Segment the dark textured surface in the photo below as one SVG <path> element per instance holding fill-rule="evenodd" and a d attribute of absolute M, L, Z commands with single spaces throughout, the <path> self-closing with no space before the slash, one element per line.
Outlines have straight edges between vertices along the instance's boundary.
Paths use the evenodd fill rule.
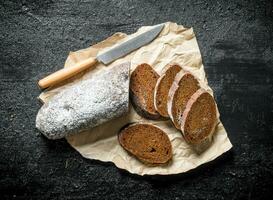
<path fill-rule="evenodd" d="M 2 0 L 0 4 L 0 118 L 1 122 L 0 131 L 0 187 L 1 199 L 13 198 L 24 199 L 124 199 L 231 199 L 271 199 L 273 194 L 273 72 L 273 22 L 272 1 L 199 1 L 127 1 L 79 0 L 11 1 Z M 160 23 L 167 21 L 173 21 L 186 26 L 193 26 L 197 36 L 209 82 L 215 92 L 222 120 L 228 132 L 234 148 L 219 159 L 187 174 L 168 177 L 144 177 L 134 176 L 118 169 L 112 165 L 84 159 L 63 140 L 57 141 L 50 141 L 41 136 L 35 128 L 35 117 L 40 105 L 36 98 L 40 91 L 35 84 L 38 79 L 61 67 L 69 51 L 84 48 L 101 40 L 118 31 L 132 33 L 140 26 Z"/>

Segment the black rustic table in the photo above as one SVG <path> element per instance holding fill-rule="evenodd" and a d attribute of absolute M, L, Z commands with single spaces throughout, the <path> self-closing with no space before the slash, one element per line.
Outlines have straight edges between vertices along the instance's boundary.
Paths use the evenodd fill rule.
<path fill-rule="evenodd" d="M 138 1 L 72 0 L 49 0 L 39 1 L 27 0 L 1 1 L 0 6 L 0 153 L 0 199 L 150 199 L 271 199 L 273 195 L 273 46 L 273 20 L 272 1 L 235 1 L 168 1 L 160 0 L 148 1 L 144 0 Z M 140 26 L 161 23 L 167 21 L 172 21 L 189 27 L 193 27 L 197 37 L 209 83 L 214 90 L 221 115 L 221 119 L 226 128 L 234 148 L 216 160 L 188 173 L 166 177 L 156 176 L 136 176 L 116 168 L 113 164 L 84 159 L 63 140 L 50 141 L 43 137 L 35 128 L 35 117 L 40 105 L 36 97 L 41 93 L 36 84 L 37 80 L 62 67 L 68 53 L 96 43 L 116 32 L 134 33 Z"/>

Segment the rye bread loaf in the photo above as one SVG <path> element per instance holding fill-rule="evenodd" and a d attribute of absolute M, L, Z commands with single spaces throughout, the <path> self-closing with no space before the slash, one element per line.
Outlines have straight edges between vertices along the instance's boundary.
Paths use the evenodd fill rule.
<path fill-rule="evenodd" d="M 163 117 L 169 117 L 167 109 L 167 104 L 168 94 L 174 80 L 177 73 L 181 71 L 182 69 L 179 65 L 175 64 L 173 65 L 168 65 L 164 70 L 164 71 L 160 77 L 157 81 L 155 89 L 154 100 L 155 109 L 156 109 L 159 114 Z"/>
<path fill-rule="evenodd" d="M 149 64 L 144 63 L 142 64 L 137 66 L 135 70 L 132 72 L 130 80 L 130 97 L 132 104 L 134 107 L 137 113 L 142 116 L 149 119 L 158 119 L 160 116 L 158 112 L 156 110 L 154 106 L 154 91 L 156 83 L 159 77 L 159 76 L 153 69 Z"/>
<path fill-rule="evenodd" d="M 180 130 L 181 126 L 181 123 L 182 115 L 185 109 L 187 103 L 191 96 L 200 88 L 198 80 L 191 74 L 192 73 L 180 71 L 176 76 L 174 81 L 170 89 L 168 96 L 168 100 L 167 105 L 168 109 L 168 113 L 170 117 L 176 128 Z"/>
<path fill-rule="evenodd" d="M 191 97 L 187 103 L 184 111 L 182 117 L 181 130 L 186 141 L 190 144 L 194 145 L 197 149 L 201 150 L 207 148 L 210 143 L 213 134 L 218 121 L 217 116 L 216 104 L 213 97 L 207 92 L 201 88 L 195 92 Z"/>
<path fill-rule="evenodd" d="M 121 146 L 130 153 L 132 154 L 141 161 L 146 164 L 152 164 L 154 165 L 167 163 L 172 157 L 172 148 L 171 143 L 166 133 L 156 126 L 149 124 L 135 123 L 130 125 L 129 125 L 122 129 L 118 135 L 118 140 Z"/>
<path fill-rule="evenodd" d="M 124 63 L 122 64 L 101 72 L 90 79 L 75 83 L 75 84 L 64 89 L 58 94 L 54 96 L 46 103 L 42 106 L 37 115 L 36 120 L 36 126 L 48 139 L 58 139 L 68 135 L 80 132 L 99 125 L 114 118 L 118 117 L 128 112 L 129 106 L 129 73 L 130 63 Z"/>

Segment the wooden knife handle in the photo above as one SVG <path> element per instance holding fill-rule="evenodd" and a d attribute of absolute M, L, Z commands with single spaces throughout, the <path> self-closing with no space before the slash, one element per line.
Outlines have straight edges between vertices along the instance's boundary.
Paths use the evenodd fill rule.
<path fill-rule="evenodd" d="M 39 80 L 38 84 L 41 89 L 44 89 L 50 86 L 56 85 L 57 84 L 83 71 L 96 64 L 97 63 L 97 59 L 93 58 L 89 58 L 71 67 L 65 68 L 62 69 L 40 80 Z"/>

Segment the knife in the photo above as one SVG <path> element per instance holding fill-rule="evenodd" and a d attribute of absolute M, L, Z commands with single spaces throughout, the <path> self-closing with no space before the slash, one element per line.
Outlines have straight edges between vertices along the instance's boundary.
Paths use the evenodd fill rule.
<path fill-rule="evenodd" d="M 42 79 L 38 82 L 39 87 L 42 89 L 49 88 L 47 87 L 53 86 L 85 70 L 93 66 L 98 62 L 102 63 L 106 65 L 107 65 L 117 59 L 122 57 L 139 48 L 153 41 L 162 30 L 164 26 L 164 24 L 161 24 L 157 25 L 152 27 L 152 28 L 145 32 L 122 43 L 102 53 L 99 53 L 96 58 L 91 57 L 81 62 L 80 62 L 73 66 L 68 68 L 64 68 Z"/>

